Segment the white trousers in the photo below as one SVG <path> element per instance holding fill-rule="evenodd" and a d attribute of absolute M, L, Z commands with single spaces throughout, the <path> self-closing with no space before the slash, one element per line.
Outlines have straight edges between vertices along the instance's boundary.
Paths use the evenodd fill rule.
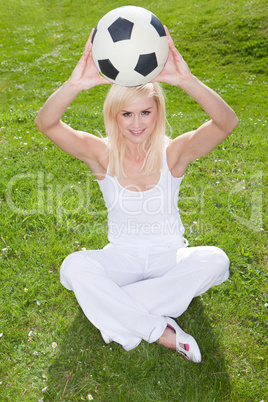
<path fill-rule="evenodd" d="M 171 245 L 140 247 L 122 246 L 113 244 L 109 244 L 101 250 L 92 250 L 75 252 L 67 257 L 63 262 L 60 273 L 63 286 L 73 291 L 84 313 L 91 323 L 105 334 L 112 340 L 122 345 L 125 350 L 131 350 L 139 344 L 142 339 L 148 342 L 155 342 L 163 333 L 167 324 L 166 316 L 179 317 L 187 308 L 193 298 L 203 293 L 213 286 L 220 284 L 228 278 L 229 272 L 229 260 L 225 253 L 219 248 L 212 246 L 181 248 L 178 249 Z"/>

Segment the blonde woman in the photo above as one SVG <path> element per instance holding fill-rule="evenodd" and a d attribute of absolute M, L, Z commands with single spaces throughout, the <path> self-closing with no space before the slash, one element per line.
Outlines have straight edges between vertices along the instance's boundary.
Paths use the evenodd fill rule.
<path fill-rule="evenodd" d="M 91 250 L 76 252 L 66 257 L 61 268 L 61 283 L 68 289 L 73 291 L 86 316 L 99 330 L 105 342 L 115 341 L 128 350 L 135 348 L 141 341 L 156 342 L 177 351 L 193 362 L 201 362 L 201 352 L 195 339 L 181 329 L 175 320 L 186 310 L 192 299 L 215 285 L 219 285 L 228 278 L 229 259 L 221 249 L 213 246 L 188 247 L 177 206 L 180 185 L 188 165 L 212 150 L 232 132 L 238 123 L 235 113 L 218 95 L 192 75 L 187 65 L 175 47 L 169 33 L 169 55 L 166 65 L 156 80 L 181 88 L 203 108 L 210 120 L 195 130 L 179 136 L 172 140 L 167 137 L 165 131 L 165 105 L 163 93 L 157 81 L 139 87 L 128 88 L 112 85 L 104 105 L 104 117 L 107 138 L 100 138 L 85 132 L 75 130 L 60 120 L 67 108 L 80 92 L 101 84 L 109 84 L 108 80 L 98 73 L 91 55 L 92 30 L 83 55 L 68 81 L 49 98 L 36 117 L 37 127 L 63 150 L 86 163 L 97 179 L 108 210 L 109 242 L 102 250 Z"/>

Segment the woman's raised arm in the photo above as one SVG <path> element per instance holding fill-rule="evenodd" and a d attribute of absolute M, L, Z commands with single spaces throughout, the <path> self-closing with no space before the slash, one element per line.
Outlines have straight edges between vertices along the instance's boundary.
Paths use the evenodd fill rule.
<path fill-rule="evenodd" d="M 184 172 L 190 162 L 208 153 L 220 144 L 234 129 L 238 125 L 238 120 L 235 113 L 218 94 L 204 84 L 191 74 L 189 67 L 175 47 L 171 37 L 167 31 L 169 42 L 169 54 L 167 62 L 163 70 L 155 80 L 167 83 L 181 88 L 193 99 L 199 104 L 211 120 L 202 125 L 197 129 L 191 132 L 181 135 L 171 142 L 168 153 L 170 169 L 175 176 L 181 176 Z"/>
<path fill-rule="evenodd" d="M 90 134 L 75 130 L 60 120 L 66 110 L 81 91 L 92 88 L 97 85 L 110 83 L 108 80 L 100 75 L 93 61 L 91 52 L 92 48 L 91 40 L 93 32 L 93 29 L 86 44 L 84 52 L 82 56 L 70 77 L 56 92 L 51 95 L 39 112 L 35 120 L 38 129 L 42 132 L 64 151 L 80 159 L 90 158 L 90 152 L 94 159 L 94 152 L 98 150 L 100 139 Z"/>

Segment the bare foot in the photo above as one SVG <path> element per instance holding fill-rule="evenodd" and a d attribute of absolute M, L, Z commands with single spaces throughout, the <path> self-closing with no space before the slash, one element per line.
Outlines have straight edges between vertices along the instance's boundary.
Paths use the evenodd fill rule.
<path fill-rule="evenodd" d="M 176 350 L 176 332 L 174 332 L 171 328 L 167 326 L 164 332 L 157 342 L 158 343 L 166 347 L 171 349 Z M 183 343 L 179 343 L 180 347 L 184 349 L 185 349 L 185 345 Z"/>

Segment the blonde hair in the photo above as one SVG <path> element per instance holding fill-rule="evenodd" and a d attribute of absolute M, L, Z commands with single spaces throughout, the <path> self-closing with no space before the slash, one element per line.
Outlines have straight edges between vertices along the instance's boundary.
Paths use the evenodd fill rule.
<path fill-rule="evenodd" d="M 135 87 L 126 87 L 114 85 L 110 88 L 103 106 L 104 120 L 108 140 L 109 160 L 109 171 L 111 175 L 119 177 L 126 177 L 123 168 L 123 159 L 126 151 L 124 138 L 119 129 L 117 122 L 117 115 L 125 106 L 127 102 L 135 102 L 141 99 L 153 97 L 157 105 L 157 118 L 154 130 L 146 143 L 143 144 L 143 150 L 146 155 L 144 161 L 141 171 L 143 175 L 148 175 L 158 173 L 162 167 L 162 156 L 165 139 L 166 124 L 165 111 L 165 104 L 164 95 L 162 89 L 158 83 L 149 83 Z"/>

